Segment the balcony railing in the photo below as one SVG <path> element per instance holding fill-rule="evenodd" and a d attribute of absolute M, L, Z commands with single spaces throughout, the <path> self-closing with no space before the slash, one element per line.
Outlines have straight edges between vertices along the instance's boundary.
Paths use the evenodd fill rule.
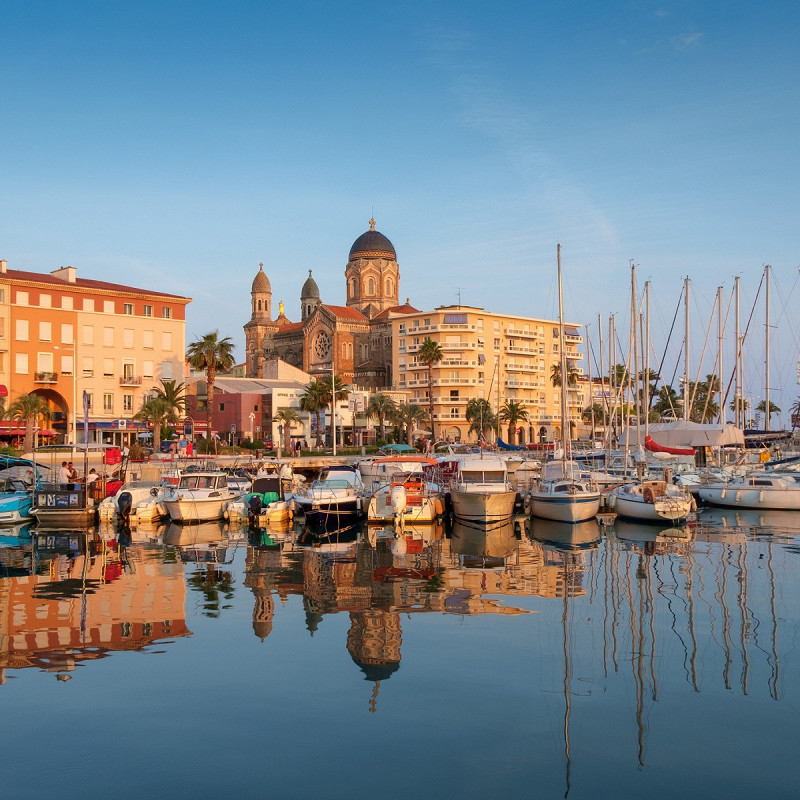
<path fill-rule="evenodd" d="M 142 383 L 142 376 L 130 376 L 122 375 L 119 380 L 121 386 L 140 386 Z"/>
<path fill-rule="evenodd" d="M 47 383 L 49 384 L 57 382 L 58 377 L 57 373 L 53 372 L 36 372 L 34 378 L 34 382 L 39 383 Z"/>

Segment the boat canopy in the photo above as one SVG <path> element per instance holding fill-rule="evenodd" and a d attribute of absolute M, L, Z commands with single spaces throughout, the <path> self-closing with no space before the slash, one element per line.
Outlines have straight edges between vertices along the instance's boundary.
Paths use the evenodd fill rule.
<path fill-rule="evenodd" d="M 744 435 L 741 429 L 731 424 L 703 424 L 682 420 L 674 422 L 649 424 L 649 435 L 656 444 L 666 448 L 681 448 L 714 447 L 729 445 L 744 446 Z M 636 429 L 632 427 L 626 430 L 629 440 L 629 444 L 636 444 Z M 644 434 L 642 430 L 641 437 L 644 443 Z"/>

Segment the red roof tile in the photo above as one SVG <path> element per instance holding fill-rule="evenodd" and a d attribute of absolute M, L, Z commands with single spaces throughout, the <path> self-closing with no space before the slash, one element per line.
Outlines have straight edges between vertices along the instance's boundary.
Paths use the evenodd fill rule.
<path fill-rule="evenodd" d="M 374 319 L 387 318 L 390 313 L 403 314 L 407 314 L 420 313 L 419 310 L 407 303 L 400 306 L 397 306 L 386 309 L 377 315 Z"/>
<path fill-rule="evenodd" d="M 367 318 L 362 313 L 355 309 L 350 307 L 346 307 L 323 304 L 323 307 L 332 312 L 336 317 L 343 318 L 347 318 L 366 322 Z"/>

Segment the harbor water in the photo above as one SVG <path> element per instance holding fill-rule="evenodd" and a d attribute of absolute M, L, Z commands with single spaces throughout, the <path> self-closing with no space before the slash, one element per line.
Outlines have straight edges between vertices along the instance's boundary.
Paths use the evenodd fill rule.
<path fill-rule="evenodd" d="M 800 515 L 705 511 L 688 528 L 668 529 L 627 523 L 566 525 L 521 517 L 488 529 L 456 523 L 396 530 L 363 526 L 315 538 L 301 528 L 249 531 L 220 522 L 120 530 L 105 526 L 82 532 L 16 530 L 0 539 L 0 703 L 5 732 L 5 797 L 143 797 L 405 798 L 435 796 L 469 798 L 780 798 L 796 796 L 800 745 Z"/>

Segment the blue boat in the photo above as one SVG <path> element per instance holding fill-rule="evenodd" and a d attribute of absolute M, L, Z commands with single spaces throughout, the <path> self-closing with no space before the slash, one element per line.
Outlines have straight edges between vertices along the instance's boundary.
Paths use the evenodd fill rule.
<path fill-rule="evenodd" d="M 0 526 L 8 526 L 32 520 L 31 508 L 33 500 L 33 493 L 38 481 L 39 472 L 35 463 L 31 460 L 8 457 L 1 457 L 0 462 Z"/>

